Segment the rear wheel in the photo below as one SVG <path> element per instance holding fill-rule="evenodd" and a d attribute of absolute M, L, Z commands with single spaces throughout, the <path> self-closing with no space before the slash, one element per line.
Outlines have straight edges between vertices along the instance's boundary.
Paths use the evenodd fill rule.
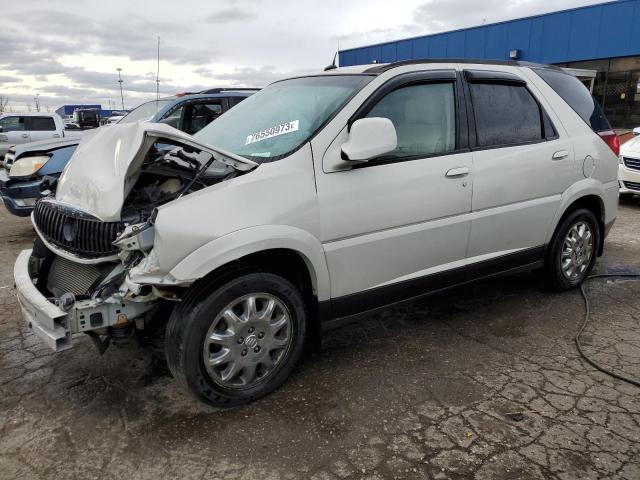
<path fill-rule="evenodd" d="M 217 288 L 194 288 L 174 311 L 168 323 L 166 339 L 167 361 L 174 376 L 192 391 L 200 399 L 215 406 L 228 407 L 249 402 L 270 393 L 286 380 L 300 357 L 305 338 L 307 315 L 303 298 L 295 286 L 281 276 L 265 273 L 255 273 L 241 276 Z"/>
<path fill-rule="evenodd" d="M 589 209 L 579 209 L 568 215 L 562 222 L 555 234 L 545 261 L 545 274 L 547 282 L 552 288 L 559 290 L 566 290 L 576 287 L 585 279 L 595 264 L 597 250 L 600 240 L 600 233 L 596 217 Z"/>

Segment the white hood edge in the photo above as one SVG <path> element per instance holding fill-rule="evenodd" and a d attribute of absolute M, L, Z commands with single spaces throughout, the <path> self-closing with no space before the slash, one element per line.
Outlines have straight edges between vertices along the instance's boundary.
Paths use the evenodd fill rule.
<path fill-rule="evenodd" d="M 640 158 L 640 143 L 640 136 L 636 136 L 624 143 L 621 147 L 621 155 L 632 155 L 635 157 Z"/>
<path fill-rule="evenodd" d="M 123 202 L 138 174 L 139 167 L 153 144 L 159 139 L 165 139 L 210 153 L 217 159 L 242 171 L 248 171 L 258 164 L 236 154 L 197 141 L 191 136 L 170 126 L 158 123 L 138 122 L 139 123 L 116 124 L 100 131 L 80 143 L 59 179 L 56 192 L 56 200 L 86 211 L 104 221 L 119 221 Z"/>

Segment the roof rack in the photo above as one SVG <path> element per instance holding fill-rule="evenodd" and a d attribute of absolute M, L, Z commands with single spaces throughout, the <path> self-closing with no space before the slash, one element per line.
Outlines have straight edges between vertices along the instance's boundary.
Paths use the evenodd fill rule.
<path fill-rule="evenodd" d="M 377 65 L 367 69 L 362 73 L 370 73 L 379 74 L 394 68 L 407 65 L 426 63 L 454 63 L 477 64 L 513 66 L 522 66 L 559 69 L 559 67 L 550 65 L 524 61 L 502 60 L 470 59 L 453 59 L 438 58 L 436 59 L 424 58 L 422 59 L 416 59 L 399 61 L 390 63 Z"/>
<path fill-rule="evenodd" d="M 230 87 L 221 87 L 223 88 L 218 88 L 208 89 L 197 93 L 204 94 L 215 94 L 230 91 L 258 91 L 261 89 L 256 87 L 255 88 L 249 87 L 240 87 L 236 88 Z"/>

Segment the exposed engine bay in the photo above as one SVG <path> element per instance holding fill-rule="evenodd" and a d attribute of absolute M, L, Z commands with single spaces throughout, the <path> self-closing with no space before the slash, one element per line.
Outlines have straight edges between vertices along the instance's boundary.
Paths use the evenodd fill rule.
<path fill-rule="evenodd" d="M 85 332 L 91 335 L 100 351 L 104 351 L 111 338 L 130 336 L 134 330 L 143 330 L 155 311 L 162 307 L 162 300 L 178 300 L 176 289 L 170 291 L 133 282 L 129 278 L 130 270 L 153 263 L 154 223 L 156 209 L 162 205 L 202 189 L 236 177 L 253 168 L 253 162 L 241 160 L 226 152 L 220 153 L 209 147 L 143 132 L 143 141 L 137 139 L 141 147 L 126 164 L 127 171 L 116 170 L 120 175 L 123 201 L 117 214 L 106 220 L 88 208 L 83 208 L 60 200 L 59 194 L 41 199 L 34 210 L 33 221 L 38 236 L 28 262 L 29 277 L 39 291 L 52 303 L 68 314 L 62 327 L 69 342 L 73 333 Z M 86 196 L 77 183 L 68 190 L 67 195 L 75 195 L 81 202 Z M 170 128 L 160 124 L 159 129 Z"/>
<path fill-rule="evenodd" d="M 237 176 L 239 172 L 233 167 L 215 160 L 212 154 L 194 151 L 191 147 L 174 147 L 164 144 L 155 144 L 148 154 L 141 166 L 139 176 L 126 199 L 122 209 L 121 218 L 125 224 L 141 223 L 147 221 L 156 207 L 198 190 Z"/>

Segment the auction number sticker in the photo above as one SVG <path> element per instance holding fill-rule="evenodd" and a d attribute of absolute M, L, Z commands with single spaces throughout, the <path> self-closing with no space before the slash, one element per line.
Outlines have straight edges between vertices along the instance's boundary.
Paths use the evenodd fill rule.
<path fill-rule="evenodd" d="M 245 145 L 247 145 L 261 141 L 266 139 L 293 132 L 297 131 L 299 128 L 299 120 L 296 120 L 288 122 L 272 127 L 268 128 L 258 132 L 248 135 L 246 139 Z"/>

